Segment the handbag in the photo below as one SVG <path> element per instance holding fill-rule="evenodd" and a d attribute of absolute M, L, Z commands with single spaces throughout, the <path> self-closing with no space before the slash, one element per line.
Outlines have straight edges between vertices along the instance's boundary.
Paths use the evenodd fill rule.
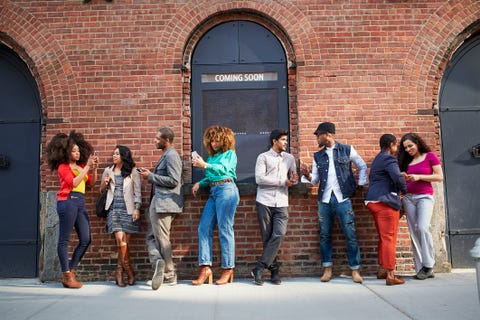
<path fill-rule="evenodd" d="M 105 209 L 107 194 L 107 188 L 105 191 L 101 193 L 100 197 L 97 199 L 96 206 L 96 214 L 97 216 L 102 218 L 106 218 L 108 214 L 108 210 Z"/>

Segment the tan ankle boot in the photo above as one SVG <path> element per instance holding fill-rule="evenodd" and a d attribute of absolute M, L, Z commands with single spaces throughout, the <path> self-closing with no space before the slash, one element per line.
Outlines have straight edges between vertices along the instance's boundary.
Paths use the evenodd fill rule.
<path fill-rule="evenodd" d="M 192 285 L 202 285 L 208 278 L 208 284 L 212 284 L 213 278 L 212 272 L 210 266 L 206 265 L 202 265 L 200 268 L 200 272 L 198 277 L 196 280 L 192 280 Z"/>
<path fill-rule="evenodd" d="M 66 271 L 68 272 L 64 272 L 62 276 L 62 281 L 61 281 L 64 287 L 67 288 L 77 289 L 82 287 L 83 286 L 82 282 L 76 280 L 75 277 L 74 272 Z"/>
<path fill-rule="evenodd" d="M 363 283 L 363 279 L 360 274 L 360 272 L 357 268 L 356 270 L 352 270 L 352 280 L 356 283 Z"/>
<path fill-rule="evenodd" d="M 234 273 L 234 269 L 232 268 L 228 269 L 223 269 L 221 276 L 215 283 L 217 284 L 215 285 L 222 285 L 233 282 Z"/>
<path fill-rule="evenodd" d="M 320 280 L 322 281 L 320 282 L 329 282 L 331 280 L 332 276 L 332 267 L 325 267 L 324 272 Z"/>

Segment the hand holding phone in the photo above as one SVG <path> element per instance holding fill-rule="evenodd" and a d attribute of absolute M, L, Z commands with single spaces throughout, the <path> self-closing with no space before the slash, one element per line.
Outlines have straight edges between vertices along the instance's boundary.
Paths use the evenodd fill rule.
<path fill-rule="evenodd" d="M 194 160 L 200 157 L 200 155 L 195 151 L 193 151 L 191 157 L 192 155 L 192 160 Z"/>

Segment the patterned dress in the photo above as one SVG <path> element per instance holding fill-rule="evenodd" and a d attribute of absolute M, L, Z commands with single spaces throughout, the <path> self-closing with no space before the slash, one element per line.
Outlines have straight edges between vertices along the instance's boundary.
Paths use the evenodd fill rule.
<path fill-rule="evenodd" d="M 132 216 L 127 213 L 127 210 L 123 195 L 123 184 L 124 178 L 120 175 L 115 175 L 115 185 L 114 198 L 112 203 L 110 206 L 108 214 L 106 221 L 106 225 L 105 229 L 107 233 L 113 233 L 118 231 L 122 231 L 126 233 L 140 233 L 140 219 L 135 222 L 132 221 Z"/>

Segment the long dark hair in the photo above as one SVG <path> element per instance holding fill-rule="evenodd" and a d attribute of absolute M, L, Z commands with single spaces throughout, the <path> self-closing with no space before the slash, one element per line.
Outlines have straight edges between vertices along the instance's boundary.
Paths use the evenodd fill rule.
<path fill-rule="evenodd" d="M 130 175 L 132 171 L 136 164 L 135 163 L 132 157 L 132 155 L 131 151 L 128 147 L 121 145 L 117 145 L 115 148 L 119 150 L 120 157 L 122 161 L 121 175 L 125 178 L 126 177 Z"/>
<path fill-rule="evenodd" d="M 47 156 L 47 162 L 48 166 L 52 171 L 58 169 L 59 165 L 63 163 L 69 163 L 70 159 L 70 155 L 74 145 L 78 145 L 80 153 L 80 157 L 76 164 L 85 165 L 93 151 L 94 150 L 90 143 L 89 143 L 84 139 L 83 134 L 75 132 L 73 129 L 68 136 L 64 133 L 59 133 L 54 136 L 51 140 L 47 146 L 46 150 Z"/>
<path fill-rule="evenodd" d="M 430 148 L 419 135 L 415 133 L 409 133 L 404 135 L 401 139 L 399 149 L 398 160 L 400 169 L 402 172 L 406 172 L 409 165 L 414 158 L 406 152 L 404 145 L 404 141 L 409 140 L 416 144 L 419 152 L 422 154 L 432 151 Z"/>

